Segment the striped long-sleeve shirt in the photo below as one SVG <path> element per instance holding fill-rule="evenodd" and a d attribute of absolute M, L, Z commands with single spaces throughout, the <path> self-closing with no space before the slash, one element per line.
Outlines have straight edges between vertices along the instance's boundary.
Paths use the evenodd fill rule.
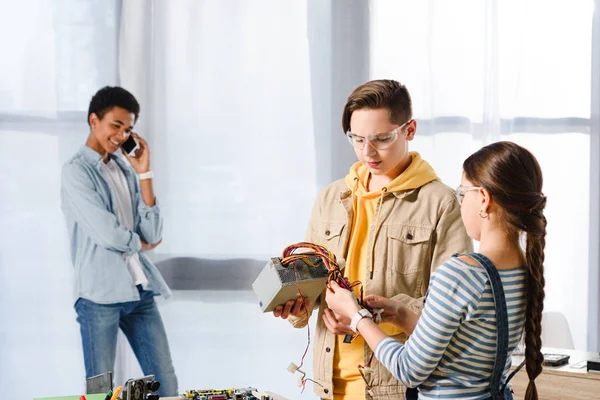
<path fill-rule="evenodd" d="M 432 276 L 425 307 L 414 331 L 405 345 L 391 338 L 385 338 L 376 347 L 375 356 L 401 383 L 409 387 L 419 386 L 419 399 L 490 399 L 489 385 L 494 363 L 496 344 L 496 322 L 494 301 L 489 279 L 483 267 L 470 265 L 454 257 L 437 269 Z M 506 296 L 509 325 L 509 356 L 514 350 L 521 338 L 525 317 L 526 296 L 524 290 L 525 269 L 498 270 Z M 509 357 L 503 371 L 505 375 L 512 364 Z"/>

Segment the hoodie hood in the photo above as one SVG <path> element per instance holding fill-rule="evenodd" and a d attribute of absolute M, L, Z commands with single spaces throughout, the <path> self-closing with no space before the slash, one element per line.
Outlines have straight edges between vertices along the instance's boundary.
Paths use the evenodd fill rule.
<path fill-rule="evenodd" d="M 382 192 L 396 192 L 414 189 L 418 188 L 432 181 L 439 179 L 432 167 L 427 161 L 423 160 L 418 152 L 409 152 L 412 159 L 411 164 L 398 176 L 382 188 L 376 191 L 370 192 L 366 190 L 370 173 L 368 168 L 359 161 L 354 164 L 345 178 L 346 184 L 353 193 L 359 196 L 366 196 L 366 198 L 376 198 L 380 196 Z"/>

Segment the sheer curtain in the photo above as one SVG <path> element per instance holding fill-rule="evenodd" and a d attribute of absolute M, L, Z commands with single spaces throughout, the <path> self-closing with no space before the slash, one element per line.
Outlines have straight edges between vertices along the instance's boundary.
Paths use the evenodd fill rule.
<path fill-rule="evenodd" d="M 160 267 L 181 275 L 190 268 L 186 286 L 203 287 L 200 291 L 183 291 L 173 280 L 174 299 L 161 304 L 181 389 L 252 386 L 295 398 L 300 396 L 295 377 L 285 370 L 291 361 L 299 363 L 307 339 L 307 331 L 292 329 L 289 323 L 262 314 L 250 289 L 251 278 L 245 282 L 244 290 L 233 290 L 231 282 L 247 274 L 248 260 L 262 267 L 268 258 L 280 254 L 284 247 L 303 239 L 317 189 L 315 140 L 313 128 L 310 64 L 307 34 L 307 6 L 305 1 L 283 2 L 274 0 L 255 2 L 189 1 L 124 1 L 122 11 L 119 59 L 121 83 L 141 99 L 142 111 L 138 132 L 150 140 L 157 193 L 165 216 L 164 241 L 154 252 Z M 139 373 L 132 352 L 123 361 L 130 376 Z M 213 274 L 220 289 L 205 283 Z M 313 398 L 309 389 L 304 396 Z"/>
<path fill-rule="evenodd" d="M 588 314 L 598 312 L 598 305 L 588 311 L 588 248 L 590 197 L 590 116 L 593 1 L 566 1 L 546 2 L 539 0 L 468 1 L 433 1 L 423 2 L 380 0 L 371 2 L 371 77 L 391 77 L 404 82 L 412 93 L 416 119 L 419 123 L 418 134 L 412 146 L 428 159 L 447 185 L 456 186 L 460 183 L 462 161 L 482 145 L 498 140 L 512 140 L 528 148 L 537 156 L 544 173 L 544 191 L 549 198 L 546 213 L 548 221 L 545 264 L 546 286 L 545 311 L 561 311 L 568 319 L 576 349 L 587 350 Z"/>
<path fill-rule="evenodd" d="M 294 377 L 285 370 L 290 362 L 299 362 L 308 334 L 260 312 L 249 286 L 250 276 L 270 257 L 303 238 L 312 203 L 320 186 L 343 176 L 355 157 L 340 130 L 341 109 L 351 88 L 371 78 L 393 78 L 405 82 L 412 94 L 419 127 L 412 149 L 420 151 L 451 187 L 459 183 L 462 159 L 482 145 L 498 139 L 511 139 L 531 149 L 543 165 L 548 198 L 547 283 L 546 309 L 566 313 L 577 348 L 585 351 L 588 317 L 598 314 L 598 305 L 588 301 L 588 233 L 599 226 L 588 223 L 590 188 L 590 116 L 591 70 L 592 1 L 407 1 L 317 0 L 295 1 L 154 1 L 0 0 L 0 49 L 4 56 L 0 65 L 0 194 L 0 384 L 7 399 L 82 392 L 85 383 L 79 331 L 72 305 L 72 272 L 59 197 L 61 165 L 81 146 L 87 135 L 86 112 L 90 97 L 100 86 L 122 84 L 138 97 L 143 108 L 137 131 L 150 140 L 157 195 L 165 215 L 165 239 L 153 256 L 177 284 L 187 283 L 203 290 L 174 290 L 173 300 L 160 302 L 181 389 L 254 385 L 293 398 L 313 398 L 310 388 L 301 396 Z M 118 359 L 118 382 L 141 373 L 130 351 Z M 305 361 L 310 375 L 311 351 Z M 185 264 L 169 265 L 170 260 L 183 260 Z"/>
<path fill-rule="evenodd" d="M 159 193 L 165 206 L 165 241 L 157 249 L 158 254 L 186 254 L 216 257 L 249 256 L 263 257 L 280 251 L 285 245 L 303 236 L 315 193 L 315 160 L 305 2 L 251 1 L 230 2 L 189 0 L 176 2 L 158 1 L 126 1 L 123 10 L 120 56 L 121 83 L 140 97 L 144 109 L 138 130 L 151 140 Z M 138 49 L 148 49 L 141 57 L 129 57 Z"/>
<path fill-rule="evenodd" d="M 73 309 L 73 279 L 64 220 L 60 208 L 60 173 L 63 163 L 84 143 L 88 130 L 86 119 L 89 100 L 94 91 L 104 85 L 118 83 L 117 62 L 118 16 L 120 12 L 120 2 L 99 0 L 82 2 L 73 0 L 28 0 L 16 2 L 0 0 L 0 50 L 2 57 L 0 64 L 0 223 L 0 342 L 0 383 L 4 398 L 25 399 L 41 396 L 82 392 L 85 378 L 79 332 Z"/>
<path fill-rule="evenodd" d="M 302 240 L 317 188 L 305 3 L 264 2 L 260 3 L 102 1 L 59 0 L 52 2 L 30 0 L 17 3 L 1 0 L 0 31 L 6 39 L 0 42 L 4 57 L 0 67 L 0 189 L 4 199 L 0 204 L 0 318 L 0 383 L 6 398 L 25 398 L 83 392 L 84 372 L 79 332 L 72 306 L 72 271 L 59 196 L 61 166 L 84 142 L 89 129 L 86 123 L 87 107 L 92 94 L 101 86 L 121 84 L 139 97 L 143 111 L 137 131 L 150 140 L 158 196 L 166 216 L 165 240 L 155 255 L 157 260 L 180 256 L 215 260 L 242 257 L 263 265 L 267 258 L 278 254 L 286 245 Z M 175 290 L 173 301 L 161 304 L 181 388 L 253 386 L 297 397 L 296 378 L 285 371 L 290 361 L 298 362 L 306 344 L 306 333 L 260 312 L 252 292 L 233 290 L 225 284 L 221 290 L 196 292 Z M 117 359 L 117 384 L 141 373 L 130 352 Z M 236 276 L 222 276 L 221 280 L 237 282 Z M 121 339 L 121 350 L 128 348 Z"/>

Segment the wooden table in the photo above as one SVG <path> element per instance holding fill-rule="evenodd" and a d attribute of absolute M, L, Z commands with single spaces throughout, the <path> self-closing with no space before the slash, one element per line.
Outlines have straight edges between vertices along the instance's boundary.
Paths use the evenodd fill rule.
<path fill-rule="evenodd" d="M 536 378 L 536 384 L 540 400 L 581 400 L 600 399 L 600 372 L 587 372 L 586 368 L 588 359 L 596 359 L 600 358 L 599 353 L 592 353 L 563 349 L 543 348 L 543 353 L 565 354 L 570 356 L 569 364 L 559 367 L 544 367 L 542 374 Z M 524 366 L 511 380 L 516 400 L 522 400 L 529 380 Z M 524 360 L 522 355 L 512 356 L 512 363 L 513 367 L 517 366 Z M 182 397 L 169 397 L 162 400 L 182 400 Z"/>
<path fill-rule="evenodd" d="M 539 398 L 545 400 L 579 400 L 600 399 L 600 372 L 587 371 L 587 365 L 586 361 L 589 359 L 598 359 L 600 356 L 598 353 L 591 353 L 571 350 L 547 348 L 542 348 L 543 353 L 565 354 L 570 356 L 569 364 L 558 367 L 544 367 L 542 374 L 536 378 L 536 382 Z M 511 381 L 515 395 L 515 399 L 523 399 L 527 385 L 529 381 L 525 367 L 520 370 Z M 512 362 L 513 368 L 519 365 L 523 360 L 523 355 L 512 356 Z"/>

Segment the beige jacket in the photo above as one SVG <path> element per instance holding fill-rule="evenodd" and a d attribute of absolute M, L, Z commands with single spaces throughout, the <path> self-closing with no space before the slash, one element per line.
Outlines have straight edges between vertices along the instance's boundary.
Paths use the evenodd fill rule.
<path fill-rule="evenodd" d="M 452 189 L 438 181 L 433 181 L 419 188 L 406 191 L 385 193 L 382 203 L 378 226 L 371 226 L 369 234 L 369 248 L 373 248 L 372 258 L 374 267 L 373 279 L 366 275 L 363 280 L 366 294 L 375 294 L 398 300 L 420 314 L 432 271 L 456 253 L 472 252 L 472 240 L 467 236 L 460 214 L 460 208 Z M 323 245 L 335 253 L 338 260 L 347 256 L 349 237 L 349 227 L 353 218 L 352 194 L 343 179 L 330 184 L 322 190 L 315 203 L 306 237 L 307 241 Z M 335 336 L 327 330 L 322 319 L 325 302 L 320 301 L 316 335 L 314 342 L 314 380 L 323 386 L 314 385 L 316 395 L 326 399 L 332 399 L 332 377 Z M 371 381 L 375 397 L 365 394 L 366 399 L 404 399 L 405 389 L 377 360 L 373 359 Z M 288 318 L 294 326 L 300 328 L 308 325 L 306 316 Z M 371 355 L 371 349 L 365 344 L 365 364 Z M 403 342 L 407 339 L 405 333 L 394 337 Z"/>

